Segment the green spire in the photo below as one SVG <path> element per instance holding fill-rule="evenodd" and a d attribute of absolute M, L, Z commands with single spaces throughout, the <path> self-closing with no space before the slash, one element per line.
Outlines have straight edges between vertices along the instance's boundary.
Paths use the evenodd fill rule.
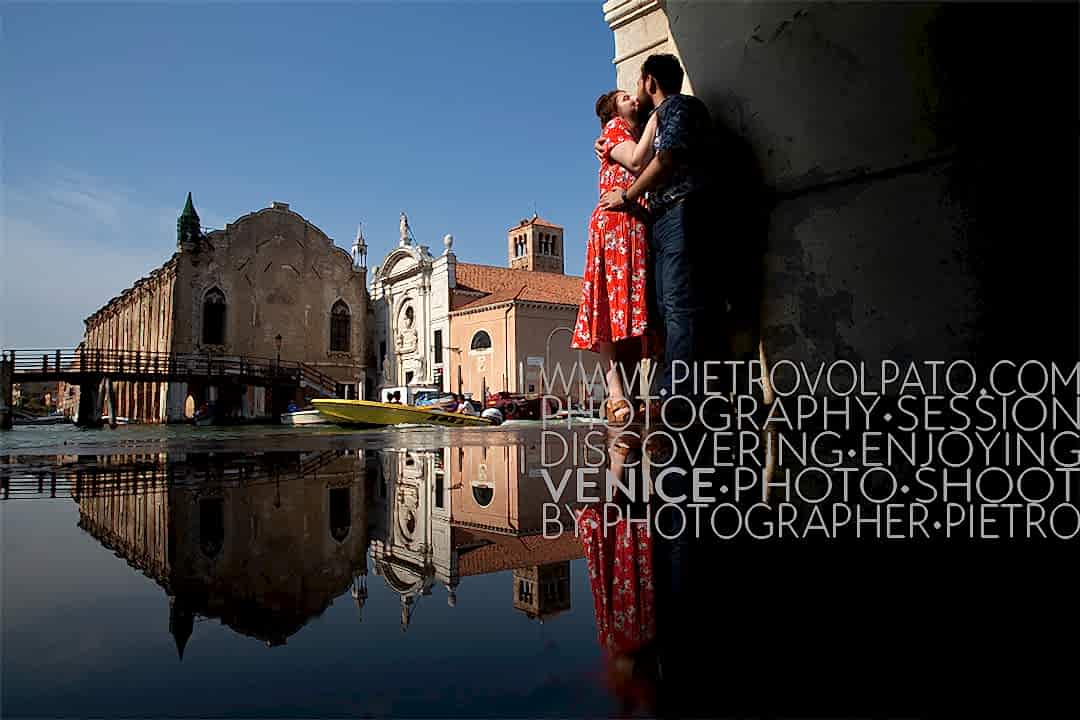
<path fill-rule="evenodd" d="M 198 216 L 193 205 L 193 201 L 191 192 L 189 191 L 187 195 L 186 202 L 184 209 L 182 213 L 181 217 L 189 216 L 193 216 L 198 220 Z"/>
<path fill-rule="evenodd" d="M 188 192 L 185 206 L 177 222 L 177 243 L 179 248 L 194 249 L 198 240 L 201 236 L 201 227 L 199 217 L 194 207 L 191 192 Z"/>

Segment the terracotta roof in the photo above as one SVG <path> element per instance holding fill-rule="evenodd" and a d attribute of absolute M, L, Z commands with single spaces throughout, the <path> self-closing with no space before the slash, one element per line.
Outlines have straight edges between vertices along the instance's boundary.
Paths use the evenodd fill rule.
<path fill-rule="evenodd" d="M 509 229 L 511 230 L 531 225 L 539 225 L 559 229 L 564 229 L 560 225 L 553 223 L 542 218 L 535 214 L 531 218 L 523 219 L 516 225 Z"/>
<path fill-rule="evenodd" d="M 571 531 L 563 533 L 556 538 L 546 539 L 541 535 L 518 536 L 504 536 L 455 527 L 454 534 L 455 545 L 487 541 L 483 546 L 466 550 L 459 555 L 458 562 L 459 573 L 462 577 L 479 575 L 511 569 L 541 565 L 575 559 L 583 557 L 581 540 Z"/>
<path fill-rule="evenodd" d="M 467 301 L 453 309 L 478 307 L 515 299 L 526 301 L 568 305 L 580 305 L 583 278 L 575 276 L 467 263 L 458 263 L 456 267 L 456 283 L 459 290 L 483 292 L 486 296 Z"/>

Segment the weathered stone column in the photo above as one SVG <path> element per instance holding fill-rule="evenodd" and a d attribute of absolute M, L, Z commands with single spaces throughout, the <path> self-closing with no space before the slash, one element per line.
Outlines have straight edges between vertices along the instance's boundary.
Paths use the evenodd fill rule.
<path fill-rule="evenodd" d="M 679 56 L 678 49 L 672 39 L 669 29 L 668 17 L 660 0 L 609 0 L 603 4 L 604 18 L 613 32 L 615 47 L 613 63 L 616 67 L 617 88 L 631 92 L 635 90 L 641 64 L 648 55 L 655 53 L 671 53 Z M 687 78 L 685 91 L 693 95 L 692 82 Z"/>

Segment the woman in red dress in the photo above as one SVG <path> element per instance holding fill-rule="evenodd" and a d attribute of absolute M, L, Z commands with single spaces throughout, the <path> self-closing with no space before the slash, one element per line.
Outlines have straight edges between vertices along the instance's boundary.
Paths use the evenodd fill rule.
<path fill-rule="evenodd" d="M 647 228 L 641 213 L 642 205 L 627 211 L 605 211 L 597 207 L 590 216 L 582 298 L 571 347 L 599 353 L 605 371 L 608 393 L 605 414 L 609 421 L 622 423 L 629 419 L 632 408 L 626 399 L 615 356 L 615 344 L 635 339 L 643 343 L 648 328 L 646 284 Z M 599 195 L 628 188 L 651 158 L 655 122 L 647 123 L 643 137 L 638 119 L 639 111 L 636 98 L 629 93 L 616 90 L 599 97 L 596 109 L 610 153 L 599 169 Z"/>
<path fill-rule="evenodd" d="M 620 493 L 618 499 L 628 501 L 624 510 L 607 503 L 588 505 L 576 512 L 576 523 L 590 577 L 598 639 L 607 660 L 609 682 L 616 694 L 627 706 L 623 709 L 628 712 L 635 706 L 651 706 L 654 681 L 652 647 L 656 636 L 655 591 L 653 576 L 653 545 L 649 527 L 640 522 L 643 497 L 634 503 Z M 628 465 L 629 448 L 623 447 L 617 437 L 609 438 L 607 471 L 621 484 Z M 631 511 L 637 520 L 631 522 L 627 516 Z M 635 465 L 640 469 L 640 455 Z"/>

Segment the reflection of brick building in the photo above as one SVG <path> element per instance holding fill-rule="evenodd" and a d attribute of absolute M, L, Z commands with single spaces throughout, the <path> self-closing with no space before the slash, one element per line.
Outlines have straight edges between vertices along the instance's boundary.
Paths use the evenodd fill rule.
<path fill-rule="evenodd" d="M 465 446 L 448 449 L 451 520 L 457 526 L 503 534 L 530 535 L 544 533 L 544 505 L 551 502 L 551 497 L 542 473 L 545 469 L 557 485 L 565 472 L 577 470 L 570 452 L 558 465 L 545 467 L 540 455 L 541 447 L 537 440 L 513 446 Z M 565 527 L 572 526 L 572 520 L 560 502 L 558 520 Z M 549 456 L 558 456 L 562 447 L 549 448 Z M 554 521 L 553 508 L 549 507 L 549 517 Z"/>
<path fill-rule="evenodd" d="M 536 216 L 522 221 L 508 231 L 508 267 L 459 262 L 453 248 L 453 237 L 445 236 L 443 253 L 435 258 L 426 245 L 416 245 L 411 236 L 403 233 L 398 245 L 373 272 L 370 294 L 375 315 L 373 331 L 378 380 L 367 387 L 370 395 L 378 385 L 437 384 L 450 391 L 471 393 L 478 398 L 484 386 L 491 391 L 540 392 L 539 367 L 558 363 L 568 369 L 581 355 L 568 347 L 581 296 L 581 277 L 564 275 L 563 229 Z"/>
<path fill-rule="evenodd" d="M 169 598 L 169 625 L 181 657 L 197 617 L 216 618 L 235 631 L 271 645 L 281 645 L 366 573 L 368 499 L 363 463 L 354 455 L 331 452 L 315 454 L 270 453 L 261 461 L 223 456 L 188 456 L 184 462 L 163 465 L 143 459 L 141 465 L 128 457 L 129 469 L 100 467 L 95 475 L 84 476 L 75 493 L 79 508 L 79 526 L 161 586 Z M 129 485 L 139 491 L 119 492 L 116 488 Z"/>

